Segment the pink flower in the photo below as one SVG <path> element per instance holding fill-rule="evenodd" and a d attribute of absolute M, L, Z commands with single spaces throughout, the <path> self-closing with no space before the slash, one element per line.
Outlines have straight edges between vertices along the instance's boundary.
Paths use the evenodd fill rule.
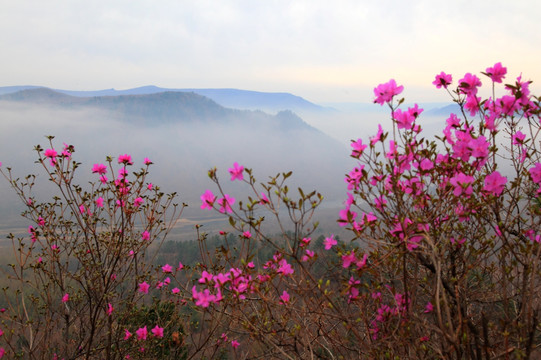
<path fill-rule="evenodd" d="M 102 208 L 104 205 L 104 199 L 101 197 L 100 197 L 95 200 L 96 206 Z"/>
<path fill-rule="evenodd" d="M 209 306 L 211 302 L 215 302 L 217 298 L 213 295 L 209 293 L 211 292 L 207 289 L 206 289 L 202 292 L 198 292 L 195 286 L 193 286 L 192 291 L 192 296 L 195 301 L 196 306 L 200 306 L 205 308 Z"/>
<path fill-rule="evenodd" d="M 395 95 L 399 95 L 403 90 L 403 86 L 398 86 L 393 78 L 388 83 L 380 84 L 374 89 L 374 93 L 376 97 L 374 102 L 382 105 L 387 102 L 390 102 Z"/>
<path fill-rule="evenodd" d="M 152 182 L 151 184 L 150 182 L 147 187 L 148 190 L 152 190 L 153 186 Z"/>
<path fill-rule="evenodd" d="M 233 166 L 233 168 L 229 168 L 228 170 L 231 175 L 231 181 L 233 181 L 237 179 L 242 181 L 244 179 L 243 176 L 244 167 L 243 166 L 239 166 L 237 162 L 235 162 Z"/>
<path fill-rule="evenodd" d="M 405 110 L 404 113 L 401 109 L 397 109 L 393 114 L 393 120 L 395 120 L 397 125 L 398 129 L 403 129 L 410 130 L 413 126 L 415 119 L 415 117 Z"/>
<path fill-rule="evenodd" d="M 266 193 L 261 193 L 260 200 L 260 204 L 262 205 L 269 204 L 270 202 L 268 198 L 265 194 Z"/>
<path fill-rule="evenodd" d="M 430 160 L 425 158 L 419 163 L 419 167 L 424 171 L 428 171 L 432 169 L 434 166 L 433 162 Z"/>
<path fill-rule="evenodd" d="M 92 169 L 92 173 L 97 173 L 101 175 L 106 174 L 107 170 L 107 169 L 106 165 L 102 164 L 94 164 Z"/>
<path fill-rule="evenodd" d="M 310 259 L 314 258 L 315 254 L 314 252 L 308 249 L 306 249 L 306 255 L 303 256 L 301 260 L 305 262 L 310 260 Z"/>
<path fill-rule="evenodd" d="M 162 267 L 162 271 L 165 273 L 172 273 L 172 266 L 168 264 L 166 264 Z"/>
<path fill-rule="evenodd" d="M 147 339 L 148 331 L 146 325 L 144 328 L 140 328 L 136 331 L 137 339 L 140 340 L 145 340 Z"/>
<path fill-rule="evenodd" d="M 204 284 L 209 282 L 213 280 L 213 276 L 205 270 L 202 271 L 201 277 L 198 281 L 199 283 Z"/>
<path fill-rule="evenodd" d="M 470 140 L 468 143 L 468 147 L 471 151 L 471 156 L 478 158 L 483 158 L 487 157 L 489 152 L 488 149 L 490 144 L 484 136 L 479 136 L 478 138 Z"/>
<path fill-rule="evenodd" d="M 243 232 L 242 236 L 247 239 L 251 238 L 252 236 L 252 234 L 248 231 L 244 231 L 246 232 Z"/>
<path fill-rule="evenodd" d="M 150 233 L 148 231 L 144 231 L 141 235 L 143 241 L 148 241 L 150 238 Z"/>
<path fill-rule="evenodd" d="M 143 204 L 144 200 L 140 197 L 139 197 L 135 199 L 134 200 L 134 206 L 137 208 L 141 206 Z"/>
<path fill-rule="evenodd" d="M 114 310 L 114 308 L 111 303 L 108 303 L 107 309 L 107 313 L 110 317 L 111 316 Z"/>
<path fill-rule="evenodd" d="M 495 171 L 485 177 L 483 190 L 491 193 L 496 196 L 500 196 L 503 191 L 507 182 L 507 178 L 503 176 L 497 171 Z"/>
<path fill-rule="evenodd" d="M 433 304 L 432 306 L 431 302 L 428 302 L 426 305 L 424 312 L 425 313 L 429 313 L 433 311 Z"/>
<path fill-rule="evenodd" d="M 224 213 L 232 212 L 232 210 L 231 206 L 235 201 L 235 199 L 227 194 L 224 194 L 224 198 L 222 198 L 218 200 L 218 203 L 220 206 L 219 212 Z"/>
<path fill-rule="evenodd" d="M 180 289 L 176 287 L 174 288 L 173 288 L 171 292 L 174 294 L 178 294 L 180 293 Z"/>
<path fill-rule="evenodd" d="M 353 157 L 360 157 L 365 149 L 366 149 L 367 145 L 362 143 L 362 139 L 357 139 L 359 140 L 355 141 L 352 140 L 351 146 L 353 149 L 351 155 Z"/>
<path fill-rule="evenodd" d="M 477 76 L 470 74 L 472 73 L 467 73 L 463 78 L 459 80 L 459 89 L 463 94 L 470 95 L 476 95 L 477 93 L 478 87 L 482 85 L 481 81 L 480 80 Z"/>
<path fill-rule="evenodd" d="M 126 328 L 125 331 L 125 335 L 123 339 L 126 340 L 128 340 L 132 335 L 132 333 L 127 330 Z"/>
<path fill-rule="evenodd" d="M 236 340 L 233 340 L 231 341 L 231 345 L 234 349 L 239 348 L 237 347 L 241 344 Z"/>
<path fill-rule="evenodd" d="M 46 158 L 50 158 L 52 159 L 56 157 L 57 155 L 57 154 L 56 150 L 52 149 L 48 149 L 44 151 L 44 155 Z"/>
<path fill-rule="evenodd" d="M 342 256 L 343 268 L 348 268 L 351 264 L 351 263 L 356 261 L 356 259 L 354 251 L 353 251 L 350 253 Z"/>
<path fill-rule="evenodd" d="M 184 266 L 179 260 L 179 266 L 178 264 L 177 270 L 181 270 L 185 267 Z"/>
<path fill-rule="evenodd" d="M 146 165 L 150 165 L 153 164 L 151 160 L 149 158 L 145 157 L 143 162 L 145 166 Z"/>
<path fill-rule="evenodd" d="M 151 331 L 155 337 L 162 338 L 164 337 L 164 329 L 156 325 Z"/>
<path fill-rule="evenodd" d="M 126 154 L 122 155 L 119 155 L 118 159 L 118 163 L 121 164 L 129 165 L 133 165 L 133 162 L 130 155 Z"/>
<path fill-rule="evenodd" d="M 441 88 L 442 86 L 445 88 L 452 83 L 452 75 L 450 74 L 446 74 L 446 73 L 442 71 L 439 75 L 436 75 L 435 79 L 433 82 L 433 83 L 437 88 Z"/>
<path fill-rule="evenodd" d="M 526 135 L 520 131 L 518 131 L 513 135 L 512 136 L 512 143 L 515 145 L 519 145 L 524 143 L 525 137 Z"/>
<path fill-rule="evenodd" d="M 4 348 L 2 347 L 0 347 L 0 358 L 2 358 L 5 354 L 6 352 Z"/>
<path fill-rule="evenodd" d="M 46 158 L 50 158 L 50 165 L 53 166 L 56 164 L 56 160 L 57 152 L 53 149 L 47 149 L 46 151 L 45 149 L 44 155 Z"/>
<path fill-rule="evenodd" d="M 285 304 L 289 303 L 290 299 L 290 296 L 286 290 L 285 289 L 280 297 L 281 301 L 280 302 L 281 304 Z"/>
<path fill-rule="evenodd" d="M 473 176 L 468 176 L 463 173 L 459 173 L 459 174 L 455 176 L 450 179 L 450 184 L 455 187 L 453 192 L 455 196 L 459 196 L 463 194 L 468 195 L 472 194 L 473 190 L 472 184 L 474 180 Z"/>
<path fill-rule="evenodd" d="M 493 82 L 500 83 L 501 83 L 507 72 L 507 68 L 506 67 L 502 67 L 501 62 L 497 62 L 493 67 L 486 68 L 486 74 L 491 78 Z"/>
<path fill-rule="evenodd" d="M 205 192 L 200 198 L 202 202 L 201 209 L 205 209 L 212 210 L 214 202 L 215 202 L 216 198 L 213 193 L 209 190 L 206 190 Z"/>
<path fill-rule="evenodd" d="M 541 163 L 536 163 L 535 166 L 529 169 L 530 175 L 533 181 L 534 182 L 541 185 Z"/>
<path fill-rule="evenodd" d="M 69 294 L 67 293 L 66 292 L 63 296 L 61 301 L 64 303 L 68 302 L 69 300 Z"/>
<path fill-rule="evenodd" d="M 150 286 L 146 281 L 144 281 L 138 285 L 139 287 L 139 292 L 141 292 L 145 294 L 147 294 L 149 290 Z"/>
<path fill-rule="evenodd" d="M 330 250 L 333 246 L 337 245 L 337 241 L 334 239 L 334 235 L 330 235 L 332 236 L 325 238 L 323 242 L 325 250 Z"/>
<path fill-rule="evenodd" d="M 279 273 L 285 275 L 285 276 L 290 275 L 294 273 L 294 270 L 290 264 L 284 259 L 282 259 L 281 261 L 280 259 L 278 270 L 277 268 L 277 273 Z"/>
<path fill-rule="evenodd" d="M 377 142 L 382 141 L 383 130 L 381 124 L 378 124 L 378 131 L 376 135 L 370 139 L 370 143 L 373 147 Z"/>

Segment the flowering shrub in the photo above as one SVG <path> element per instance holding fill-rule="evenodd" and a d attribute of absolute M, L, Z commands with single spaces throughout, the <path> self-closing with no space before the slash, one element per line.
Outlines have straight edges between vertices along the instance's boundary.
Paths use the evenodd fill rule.
<path fill-rule="evenodd" d="M 12 286 L 4 290 L 7 308 L 2 314 L 4 351 L 10 352 L 10 357 L 37 358 L 117 358 L 129 354 L 136 345 L 123 342 L 133 318 L 140 316 L 145 299 L 137 289 L 142 281 L 157 282 L 156 272 L 150 264 L 151 244 L 156 245 L 162 241 L 180 216 L 183 207 L 174 203 L 175 194 L 165 195 L 155 186 L 147 182 L 148 168 L 152 162 L 145 158 L 144 167 L 130 175 L 128 171 L 134 162 L 128 154 L 119 156 L 116 164 L 110 157 L 105 164 L 96 164 L 91 168 L 96 177 L 87 191 L 73 182 L 80 164 L 73 159 L 74 147 L 66 145 L 60 153 L 55 150 L 50 136 L 50 148 L 44 150 L 37 145 L 38 161 L 59 193 L 50 202 L 40 203 L 33 195 L 35 176 L 29 176 L 22 180 L 14 179 L 9 168 L 3 173 L 27 207 L 23 215 L 33 223 L 28 227 L 29 239 L 10 236 L 17 254 L 9 275 Z M 163 338 L 163 326 L 170 324 L 173 318 L 157 316 L 151 325 L 156 344 Z M 162 303 L 154 311 L 159 315 Z"/>
<path fill-rule="evenodd" d="M 530 358 L 541 343 L 538 317 L 540 306 L 541 204 L 540 99 L 529 93 L 529 82 L 520 78 L 504 87 L 505 95 L 496 98 L 496 88 L 508 73 L 499 62 L 482 73 L 492 86 L 492 96 L 483 100 L 478 94 L 483 80 L 469 72 L 452 88 L 453 76 L 441 72 L 432 84 L 447 91 L 460 110 L 449 116 L 441 135 L 433 139 L 424 138 L 421 117 L 423 110 L 417 104 L 403 110 L 402 87 L 393 80 L 375 87 L 375 103 L 389 108 L 393 128 L 388 130 L 379 125 L 377 134 L 367 140 L 359 139 L 351 143 L 354 167 L 345 177 L 347 196 L 337 222 L 352 234 L 347 240 L 330 235 L 321 240 L 312 239 L 318 224 L 311 221 L 323 198 L 318 192 L 291 191 L 286 184 L 291 173 L 279 174 L 260 184 L 251 170 L 235 162 L 229 170 L 231 186 L 243 181 L 251 190 L 244 200 L 234 198 L 213 168 L 208 173 L 216 188 L 202 193 L 200 208 L 226 215 L 231 227 L 220 232 L 224 242 L 213 251 L 208 246 L 207 235 L 197 225 L 201 262 L 190 267 L 185 265 L 151 264 L 152 243 L 161 242 L 180 214 L 172 200 L 145 182 L 150 161 L 131 179 L 127 169 L 134 164 L 129 155 L 119 155 L 117 179 L 107 179 L 114 166 L 112 159 L 91 169 L 98 177 L 88 192 L 73 184 L 73 174 L 79 164 L 71 160 L 73 147 L 68 146 L 62 151 L 37 149 L 40 161 L 61 194 L 49 203 L 39 204 L 29 194 L 35 178 L 14 181 L 9 170 L 6 176 L 27 206 L 26 216 L 34 222 L 29 231 L 30 239 L 13 239 L 18 261 L 12 268 L 15 287 L 5 291 L 10 304 L 3 315 L 2 352 L 30 358 L 324 358 L 376 358 L 433 359 Z M 272 218 L 274 231 L 264 227 Z"/>

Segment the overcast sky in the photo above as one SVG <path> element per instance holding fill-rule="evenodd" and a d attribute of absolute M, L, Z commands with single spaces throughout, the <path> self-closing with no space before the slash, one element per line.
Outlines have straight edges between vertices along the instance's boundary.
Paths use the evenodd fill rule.
<path fill-rule="evenodd" d="M 541 2 L 516 0 L 370 1 L 267 0 L 263 1 L 203 0 L 116 0 L 69 1 L 51 0 L 0 0 L 0 86 L 28 84 L 75 90 L 122 89 L 147 85 L 175 88 L 236 88 L 263 91 L 291 92 L 314 102 L 371 102 L 373 86 L 393 78 L 406 87 L 405 94 L 412 101 L 441 101 L 449 98 L 429 84 L 442 69 L 453 74 L 456 81 L 466 72 L 479 72 L 499 61 L 509 68 L 508 81 L 523 73 L 525 78 L 541 83 Z"/>

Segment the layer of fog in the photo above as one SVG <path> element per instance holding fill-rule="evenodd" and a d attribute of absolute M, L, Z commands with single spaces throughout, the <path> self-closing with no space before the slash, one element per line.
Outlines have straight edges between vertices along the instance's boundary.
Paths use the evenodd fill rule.
<path fill-rule="evenodd" d="M 37 156 L 33 148 L 38 143 L 45 149 L 50 147 L 45 135 L 55 135 L 54 144 L 57 151 L 61 150 L 64 142 L 75 146 L 74 159 L 83 165 L 77 170 L 79 184 L 97 180 L 97 176 L 91 173 L 92 164 L 105 162 L 106 156 L 117 158 L 120 154 L 130 153 L 135 161 L 134 171 L 143 166 L 143 158 L 148 157 L 155 163 L 151 167 L 149 181 L 161 186 L 163 191 L 179 193 L 179 202 L 186 202 L 189 206 L 184 217 L 194 223 L 200 218 L 207 221 L 216 218 L 216 214 L 200 210 L 200 195 L 208 188 L 216 193 L 216 187 L 207 176 L 207 171 L 216 166 L 225 192 L 240 199 L 249 195 L 248 185 L 236 181 L 231 183 L 227 170 L 235 162 L 253 169 L 255 177 L 262 183 L 278 173 L 293 170 L 293 175 L 288 184 L 294 193 L 299 185 L 307 192 L 316 189 L 325 196 L 323 211 L 327 227 L 335 227 L 338 209 L 345 197 L 346 187 L 342 177 L 354 163 L 348 158 L 350 145 L 328 147 L 323 143 L 313 144 L 314 135 L 298 129 L 288 130 L 287 136 L 282 136 L 270 127 L 258 128 L 257 134 L 251 129 L 216 123 L 209 125 L 177 123 L 152 126 L 135 125 L 116 119 L 113 113 L 91 110 L 68 110 L 39 106 L 31 107 L 3 102 L 0 107 L 0 161 L 4 170 L 11 166 L 14 175 L 21 178 L 30 173 L 38 173 L 38 199 L 44 201 L 49 200 L 52 193 L 44 172 L 36 162 Z M 0 230 L 15 226 L 23 228 L 29 224 L 21 220 L 19 214 L 23 208 L 20 201 L 5 180 L 1 179 Z M 321 142 L 327 141 L 322 134 Z"/>

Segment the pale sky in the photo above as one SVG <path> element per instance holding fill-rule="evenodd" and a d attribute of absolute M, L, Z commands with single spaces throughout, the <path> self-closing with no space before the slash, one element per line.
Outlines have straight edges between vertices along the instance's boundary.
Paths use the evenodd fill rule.
<path fill-rule="evenodd" d="M 431 85 L 436 73 L 443 71 L 453 74 L 455 82 L 467 72 L 478 73 L 500 61 L 509 70 L 507 81 L 511 81 L 522 72 L 524 78 L 534 80 L 534 89 L 541 89 L 541 2 L 534 0 L 468 0 L 428 1 L 380 0 L 375 1 L 347 0 L 343 1 L 295 0 L 236 1 L 232 0 L 117 0 L 68 1 L 54 0 L 0 0 L 0 86 L 35 85 L 74 90 L 123 89 L 147 85 L 174 88 L 235 88 L 261 91 L 290 92 L 314 102 L 372 102 L 372 87 L 393 78 L 405 87 L 404 95 L 411 101 L 444 101 L 449 98 Z"/>

